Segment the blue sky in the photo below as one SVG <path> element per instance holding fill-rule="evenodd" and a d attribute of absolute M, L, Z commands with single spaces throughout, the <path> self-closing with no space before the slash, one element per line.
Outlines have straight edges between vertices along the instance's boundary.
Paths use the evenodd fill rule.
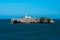
<path fill-rule="evenodd" d="M 5 18 L 3 19 L 8 18 L 14 18 L 12 17 L 17 18 L 24 16 L 24 14 L 27 14 L 33 17 L 47 17 L 54 18 L 58 19 L 56 18 L 60 19 L 60 0 L 0 0 L 0 18 Z"/>

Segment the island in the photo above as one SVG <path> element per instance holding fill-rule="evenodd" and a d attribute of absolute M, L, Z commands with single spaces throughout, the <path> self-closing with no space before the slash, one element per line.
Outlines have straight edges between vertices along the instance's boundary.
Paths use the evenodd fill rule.
<path fill-rule="evenodd" d="M 10 24 L 11 22 L 11 24 L 22 23 L 54 23 L 54 20 L 50 18 L 43 17 L 39 18 L 33 18 L 29 16 L 25 15 L 24 17 L 20 18 L 11 18 Z"/>

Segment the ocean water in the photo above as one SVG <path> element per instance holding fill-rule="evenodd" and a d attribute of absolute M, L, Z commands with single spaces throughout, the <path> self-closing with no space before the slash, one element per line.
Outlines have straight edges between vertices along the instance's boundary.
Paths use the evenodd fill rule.
<path fill-rule="evenodd" d="M 55 20 L 55 24 L 10 24 L 10 20 L 8 19 L 0 19 L 0 40 L 60 40 L 60 20 L 56 19 L 58 20 Z"/>

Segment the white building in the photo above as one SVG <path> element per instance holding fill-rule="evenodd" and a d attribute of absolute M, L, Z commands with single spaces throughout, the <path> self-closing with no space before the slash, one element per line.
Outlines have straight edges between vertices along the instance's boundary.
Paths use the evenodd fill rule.
<path fill-rule="evenodd" d="M 32 18 L 29 16 L 25 15 L 24 18 Z"/>

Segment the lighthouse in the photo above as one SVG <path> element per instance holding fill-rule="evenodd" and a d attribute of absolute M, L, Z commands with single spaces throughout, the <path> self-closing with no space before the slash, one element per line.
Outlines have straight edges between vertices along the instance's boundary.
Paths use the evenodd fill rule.
<path fill-rule="evenodd" d="M 25 14 L 24 18 L 32 18 L 29 16 L 26 15 L 28 14 Z"/>

